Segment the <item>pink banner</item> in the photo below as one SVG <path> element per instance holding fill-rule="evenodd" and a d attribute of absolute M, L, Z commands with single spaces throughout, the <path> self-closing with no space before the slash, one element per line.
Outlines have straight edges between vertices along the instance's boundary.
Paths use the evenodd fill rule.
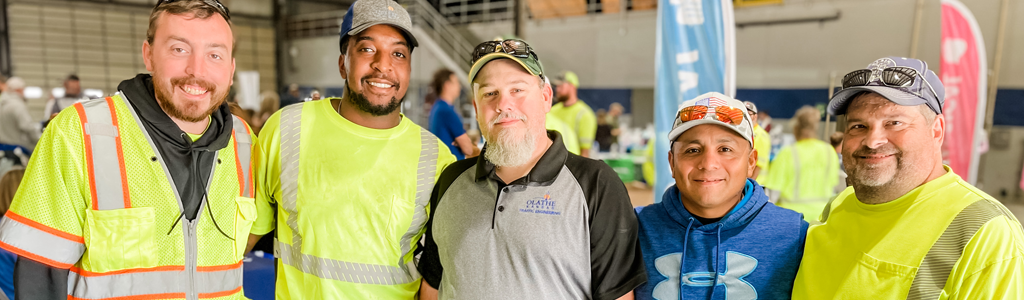
<path fill-rule="evenodd" d="M 977 178 L 977 169 L 981 146 L 985 139 L 983 127 L 986 103 L 986 63 L 984 43 L 976 21 L 971 13 L 963 4 L 956 0 L 942 0 L 941 55 L 940 77 L 945 89 L 945 102 L 943 110 L 946 124 L 945 140 L 943 146 L 944 159 L 954 172 L 974 184 Z"/>

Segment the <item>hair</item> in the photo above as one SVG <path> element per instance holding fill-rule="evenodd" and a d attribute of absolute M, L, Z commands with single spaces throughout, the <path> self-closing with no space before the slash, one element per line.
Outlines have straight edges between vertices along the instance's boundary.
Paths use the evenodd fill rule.
<path fill-rule="evenodd" d="M 70 81 L 80 81 L 80 78 L 75 74 L 69 74 L 65 80 L 65 82 Z"/>
<path fill-rule="evenodd" d="M 926 104 L 923 104 L 918 106 L 921 113 L 929 125 L 933 124 L 938 114 L 934 111 Z"/>
<path fill-rule="evenodd" d="M 150 15 L 146 41 L 151 45 L 153 44 L 159 18 L 164 11 L 169 14 L 178 15 L 192 14 L 194 18 L 203 19 L 207 19 L 216 14 L 221 15 L 224 20 L 228 23 L 229 27 L 233 25 L 230 18 L 226 13 L 202 0 L 184 0 L 166 3 L 163 3 L 154 7 Z M 234 54 L 235 48 L 232 44 L 232 55 Z M 235 42 L 233 37 L 232 43 Z"/>
<path fill-rule="evenodd" d="M 272 114 L 280 109 L 280 96 L 276 93 L 272 91 L 265 91 L 260 94 L 261 100 L 260 109 L 258 113 L 262 115 L 263 114 Z"/>
<path fill-rule="evenodd" d="M 796 111 L 792 120 L 793 131 L 796 138 L 798 140 L 815 137 L 820 121 L 821 113 L 817 108 L 809 106 L 804 106 Z"/>
<path fill-rule="evenodd" d="M 451 80 L 451 76 L 455 73 L 447 68 L 443 68 L 436 71 L 433 75 L 428 87 L 429 90 L 425 99 L 425 103 L 434 103 L 440 96 L 442 92 L 444 86 L 447 82 Z M 455 100 L 453 99 L 447 99 L 450 100 Z"/>
<path fill-rule="evenodd" d="M 8 210 L 14 198 L 16 192 L 24 176 L 25 169 L 20 168 L 17 168 L 8 170 L 0 179 L 0 215 L 5 214 Z"/>
<path fill-rule="evenodd" d="M 844 136 L 843 132 L 834 132 L 830 137 L 830 144 L 834 147 L 840 146 L 842 142 L 843 142 Z"/>

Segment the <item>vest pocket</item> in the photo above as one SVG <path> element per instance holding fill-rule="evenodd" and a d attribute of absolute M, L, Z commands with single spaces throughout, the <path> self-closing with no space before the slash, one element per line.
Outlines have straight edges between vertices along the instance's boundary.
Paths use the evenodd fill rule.
<path fill-rule="evenodd" d="M 155 267 L 158 263 L 154 241 L 156 236 L 155 225 L 155 209 L 151 207 L 131 208 L 107 210 L 86 210 L 86 226 L 83 236 L 87 248 L 82 259 L 83 267 L 90 271 L 97 272 L 106 272 L 126 269 Z"/>
<path fill-rule="evenodd" d="M 236 198 L 236 212 L 234 225 L 235 227 L 235 245 L 236 255 L 239 260 L 245 255 L 245 249 L 247 245 L 251 227 L 257 215 L 256 206 L 254 202 L 254 198 L 240 196 Z"/>

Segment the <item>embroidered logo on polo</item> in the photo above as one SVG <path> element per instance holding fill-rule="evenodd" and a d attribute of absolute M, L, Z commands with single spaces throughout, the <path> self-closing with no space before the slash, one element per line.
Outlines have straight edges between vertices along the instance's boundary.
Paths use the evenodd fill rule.
<path fill-rule="evenodd" d="M 668 254 L 655 259 L 655 265 L 659 273 L 667 278 L 656 285 L 652 294 L 653 298 L 661 300 L 678 299 L 681 286 L 702 287 L 711 287 L 716 284 L 714 276 L 717 275 L 717 285 L 725 286 L 726 299 L 733 300 L 750 300 L 757 299 L 757 292 L 751 284 L 743 279 L 754 271 L 758 263 L 755 258 L 738 252 L 726 251 L 726 266 L 724 273 L 702 272 L 693 272 L 680 274 L 680 265 L 681 253 Z"/>
<path fill-rule="evenodd" d="M 519 212 L 523 213 L 527 213 L 551 215 L 561 215 L 561 211 L 557 207 L 557 202 L 552 199 L 550 192 L 546 192 L 544 196 L 540 197 L 535 197 L 527 200 L 523 208 L 519 208 Z"/>

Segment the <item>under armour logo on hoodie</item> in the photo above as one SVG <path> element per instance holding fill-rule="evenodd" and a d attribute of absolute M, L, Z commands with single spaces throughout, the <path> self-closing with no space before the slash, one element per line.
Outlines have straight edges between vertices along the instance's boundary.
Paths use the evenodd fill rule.
<path fill-rule="evenodd" d="M 680 275 L 680 269 L 681 253 L 674 253 L 659 257 L 655 261 L 655 265 L 660 274 L 668 278 L 655 285 L 652 297 L 661 300 L 678 300 L 679 296 L 681 285 L 697 287 L 711 287 L 715 285 L 714 272 L 691 272 Z M 750 300 L 757 299 L 757 293 L 751 284 L 742 279 L 751 274 L 755 269 L 758 263 L 755 258 L 738 252 L 726 251 L 726 267 L 724 273 L 717 273 L 717 285 L 725 285 L 726 299 L 731 300 Z"/>

